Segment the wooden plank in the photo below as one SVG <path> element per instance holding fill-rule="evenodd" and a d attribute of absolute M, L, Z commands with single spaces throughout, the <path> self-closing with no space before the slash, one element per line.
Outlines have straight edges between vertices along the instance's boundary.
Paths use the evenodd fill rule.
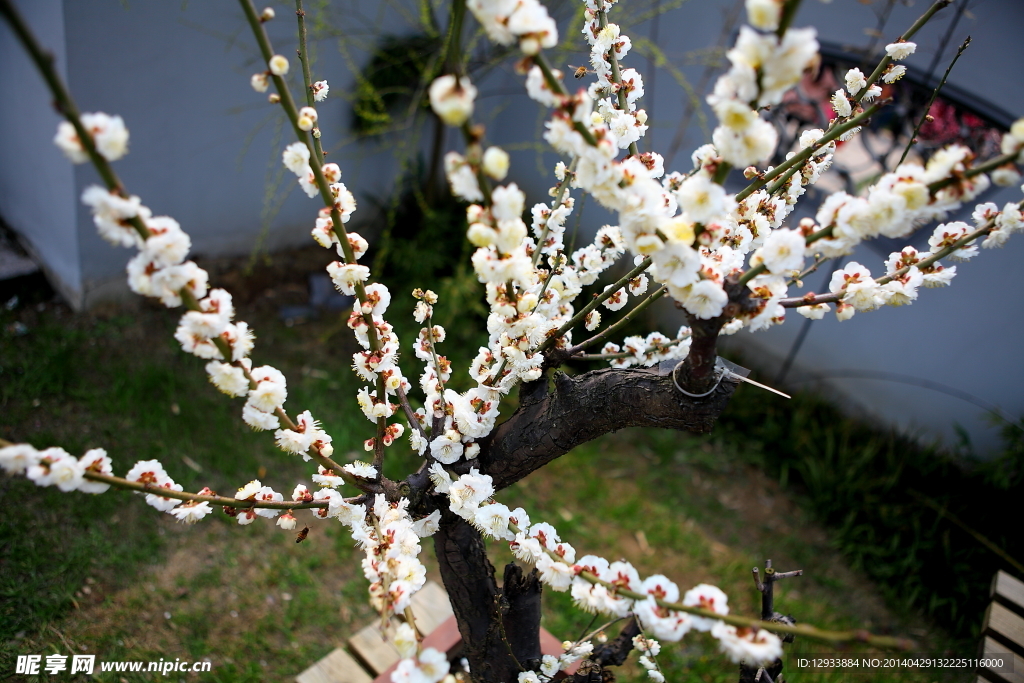
<path fill-rule="evenodd" d="M 399 661 L 399 654 L 392 644 L 381 636 L 377 623 L 373 623 L 359 631 L 349 639 L 349 646 L 352 651 L 367 667 L 375 676 L 385 672 Z M 429 581 L 412 598 L 412 608 L 417 628 L 427 637 L 449 618 L 453 618 L 453 612 L 445 590 L 437 582 Z"/>
<path fill-rule="evenodd" d="M 417 628 L 425 636 L 431 633 L 454 614 L 446 592 L 442 586 L 435 582 L 429 581 L 411 598 L 412 608 Z"/>
<path fill-rule="evenodd" d="M 999 657 L 1005 660 L 1008 658 L 1012 659 L 1012 664 L 1007 661 L 1004 670 L 993 671 L 994 675 L 1010 683 L 1024 683 L 1024 657 L 1013 653 L 1008 653 L 1008 648 L 1000 643 L 986 636 L 983 642 L 983 658 L 995 657 Z"/>
<path fill-rule="evenodd" d="M 461 646 L 461 639 L 456 618 L 452 615 L 425 637 L 422 644 L 424 648 L 430 647 L 445 653 L 449 660 L 455 655 Z M 377 676 L 373 683 L 391 683 L 391 674 L 399 662 L 395 662 Z"/>
<path fill-rule="evenodd" d="M 446 653 L 450 661 L 461 646 L 461 635 L 458 630 L 457 621 L 453 615 L 434 630 L 434 632 L 424 638 L 423 647 L 431 647 Z M 548 654 L 558 657 L 562 652 L 562 643 L 545 629 L 541 627 L 540 640 L 542 654 Z M 375 678 L 373 683 L 390 683 L 390 674 L 397 666 L 397 661 Z M 566 673 L 574 674 L 579 665 L 578 661 L 570 666 Z"/>
<path fill-rule="evenodd" d="M 994 579 L 991 591 L 993 595 L 997 595 L 1011 603 L 1016 605 L 1024 610 L 1024 582 L 1001 570 L 997 572 Z"/>
<path fill-rule="evenodd" d="M 297 676 L 296 683 L 370 683 L 372 679 L 358 663 L 346 652 L 342 648 L 337 648 Z"/>
<path fill-rule="evenodd" d="M 984 629 L 994 632 L 1016 645 L 1015 651 L 1024 653 L 1024 619 L 997 602 L 993 602 L 986 613 Z"/>
<path fill-rule="evenodd" d="M 393 646 L 382 638 L 377 623 L 365 627 L 352 636 L 348 642 L 350 650 L 358 657 L 374 676 L 387 669 L 399 660 L 399 654 Z"/>
<path fill-rule="evenodd" d="M 562 642 L 545 629 L 541 627 L 540 636 L 540 641 L 542 654 L 547 655 L 551 655 L 556 657 L 560 656 L 563 652 Z M 574 674 L 579 667 L 580 662 L 575 662 L 566 669 L 566 673 L 570 675 Z"/>

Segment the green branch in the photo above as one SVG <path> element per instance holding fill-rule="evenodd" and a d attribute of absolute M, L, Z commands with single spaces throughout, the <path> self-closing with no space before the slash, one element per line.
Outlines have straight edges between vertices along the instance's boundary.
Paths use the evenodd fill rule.
<path fill-rule="evenodd" d="M 631 280 L 646 270 L 653 263 L 648 255 L 637 266 L 615 283 L 604 290 L 601 294 L 597 295 L 582 309 L 550 336 L 538 347 L 537 352 L 543 352 L 549 348 L 561 337 L 579 322 L 585 318 L 587 314 L 610 297 L 615 292 L 627 284 Z"/>
<path fill-rule="evenodd" d="M 584 349 L 604 341 L 620 330 L 627 324 L 657 300 L 667 293 L 667 287 L 663 284 L 655 290 L 645 299 L 626 314 L 618 321 L 607 328 L 598 334 L 570 348 L 567 352 L 570 356 L 574 356 L 580 353 Z"/>

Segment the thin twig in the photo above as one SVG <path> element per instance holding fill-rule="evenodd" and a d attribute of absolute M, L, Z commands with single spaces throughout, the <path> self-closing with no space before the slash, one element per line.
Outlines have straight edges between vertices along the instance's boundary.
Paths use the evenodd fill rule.
<path fill-rule="evenodd" d="M 538 347 L 537 352 L 542 352 L 551 347 L 554 343 L 579 322 L 585 318 L 587 314 L 610 297 L 613 293 L 617 291 L 638 275 L 644 272 L 653 263 L 649 256 L 643 259 L 639 264 L 619 280 L 607 288 L 564 324 Z"/>
<path fill-rule="evenodd" d="M 418 431 L 421 436 L 425 436 L 423 427 L 417 418 L 415 412 L 411 406 L 404 388 L 400 386 L 396 393 L 399 399 L 399 402 L 412 428 Z"/>
<path fill-rule="evenodd" d="M 937 12 L 950 4 L 953 0 L 937 0 L 922 16 L 918 18 L 904 34 L 896 40 L 907 40 L 917 33 L 932 17 Z M 866 84 L 853 99 L 855 103 L 859 103 L 871 87 L 882 75 L 893 59 L 887 55 L 880 60 L 880 61 L 873 72 L 866 78 Z"/>
<path fill-rule="evenodd" d="M 654 302 L 667 293 L 667 287 L 663 284 L 655 290 L 645 299 L 626 314 L 618 321 L 596 335 L 570 348 L 567 352 L 570 356 L 576 355 L 586 348 L 603 341 L 611 336 L 622 328 Z"/>
<path fill-rule="evenodd" d="M 296 0 L 296 13 L 298 25 L 298 34 L 299 44 L 297 52 L 302 67 L 303 81 L 307 104 L 310 108 L 315 108 L 315 99 L 312 85 L 311 66 L 308 53 L 307 33 L 305 23 L 305 12 L 303 8 L 302 0 Z M 321 142 L 319 137 L 313 134 L 312 139 L 315 154 L 320 161 L 325 157 Z"/>
<path fill-rule="evenodd" d="M 902 164 L 912 147 L 917 141 L 917 137 L 921 127 L 928 120 L 931 107 L 940 91 L 945 84 L 950 73 L 957 61 L 971 43 L 971 38 L 969 35 L 958 49 L 956 54 L 948 66 L 925 106 L 921 117 L 917 123 L 897 165 Z"/>

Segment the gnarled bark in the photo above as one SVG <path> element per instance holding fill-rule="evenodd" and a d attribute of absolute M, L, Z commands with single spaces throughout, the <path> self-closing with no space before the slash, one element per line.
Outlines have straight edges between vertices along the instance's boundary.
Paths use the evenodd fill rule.
<path fill-rule="evenodd" d="M 519 409 L 481 442 L 481 454 L 475 461 L 459 463 L 449 468 L 461 474 L 473 467 L 492 477 L 496 491 L 509 486 L 577 446 L 609 432 L 628 427 L 668 428 L 700 433 L 709 432 L 737 386 L 728 377 L 708 396 L 693 399 L 677 389 L 669 372 L 657 369 L 627 369 L 607 368 L 572 377 L 556 371 L 550 391 L 546 378 L 521 386 Z M 442 519 L 434 540 L 441 573 L 457 619 L 474 680 L 496 683 L 514 682 L 522 668 L 534 668 L 540 656 L 539 638 L 541 585 L 535 570 L 527 575 L 515 564 L 506 567 L 504 585 L 500 590 L 479 532 L 441 503 Z M 430 484 L 424 469 L 397 485 L 401 494 L 409 498 L 418 515 L 432 511 L 444 498 L 429 494 Z M 603 666 L 615 666 L 632 645 L 626 633 L 614 648 L 602 648 L 595 661 L 588 662 L 576 678 L 600 677 Z"/>
<path fill-rule="evenodd" d="M 535 569 L 527 575 L 514 563 L 506 567 L 503 588 L 497 586 L 494 567 L 487 558 L 484 542 L 479 532 L 461 518 L 445 510 L 433 541 L 441 572 L 462 636 L 463 654 L 469 661 L 473 679 L 490 683 L 515 682 L 521 669 L 535 665 L 541 656 L 540 649 L 541 585 Z"/>
<path fill-rule="evenodd" d="M 628 427 L 643 427 L 677 429 L 697 433 L 709 433 L 737 385 L 726 378 L 710 396 L 697 399 L 688 397 L 676 388 L 670 375 L 654 369 L 628 369 L 606 368 L 571 377 L 559 372 L 554 373 L 553 391 L 548 391 L 544 380 L 525 385 L 521 391 L 519 409 L 482 442 L 481 454 L 476 461 L 459 463 L 460 470 L 476 467 L 493 478 L 495 488 L 499 490 L 511 485 L 575 447 L 607 433 Z"/>

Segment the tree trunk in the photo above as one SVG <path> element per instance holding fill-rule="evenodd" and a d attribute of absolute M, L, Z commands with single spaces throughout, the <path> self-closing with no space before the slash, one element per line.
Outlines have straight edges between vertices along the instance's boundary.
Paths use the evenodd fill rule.
<path fill-rule="evenodd" d="M 678 429 L 698 433 L 710 431 L 737 386 L 727 377 L 710 395 L 698 399 L 687 396 L 677 389 L 667 369 L 607 368 L 572 377 L 556 371 L 551 392 L 546 378 L 521 386 L 519 409 L 482 441 L 479 458 L 446 467 L 458 475 L 475 468 L 492 477 L 495 490 L 506 488 L 580 444 L 621 428 L 636 426 Z M 425 515 L 440 507 L 442 516 L 434 541 L 441 572 L 462 635 L 464 656 L 468 659 L 473 680 L 489 683 L 514 683 L 522 670 L 535 669 L 540 657 L 541 586 L 536 569 L 527 574 L 514 563 L 506 567 L 503 588 L 499 588 L 480 533 L 467 522 L 450 512 L 445 499 L 432 493 L 425 466 L 395 487 L 397 493 L 410 499 L 414 515 Z M 614 666 L 631 647 L 632 632 L 611 648 L 603 647 L 581 671 L 580 677 L 601 677 L 602 666 Z"/>
<path fill-rule="evenodd" d="M 448 592 L 462 638 L 463 654 L 469 662 L 473 680 L 489 683 L 515 683 L 520 671 L 535 666 L 540 658 L 541 585 L 536 570 L 524 575 L 522 568 L 513 563 L 506 566 L 503 589 L 497 586 L 494 568 L 486 556 L 486 548 L 480 533 L 461 518 L 446 510 L 433 539 L 443 581 Z"/>

